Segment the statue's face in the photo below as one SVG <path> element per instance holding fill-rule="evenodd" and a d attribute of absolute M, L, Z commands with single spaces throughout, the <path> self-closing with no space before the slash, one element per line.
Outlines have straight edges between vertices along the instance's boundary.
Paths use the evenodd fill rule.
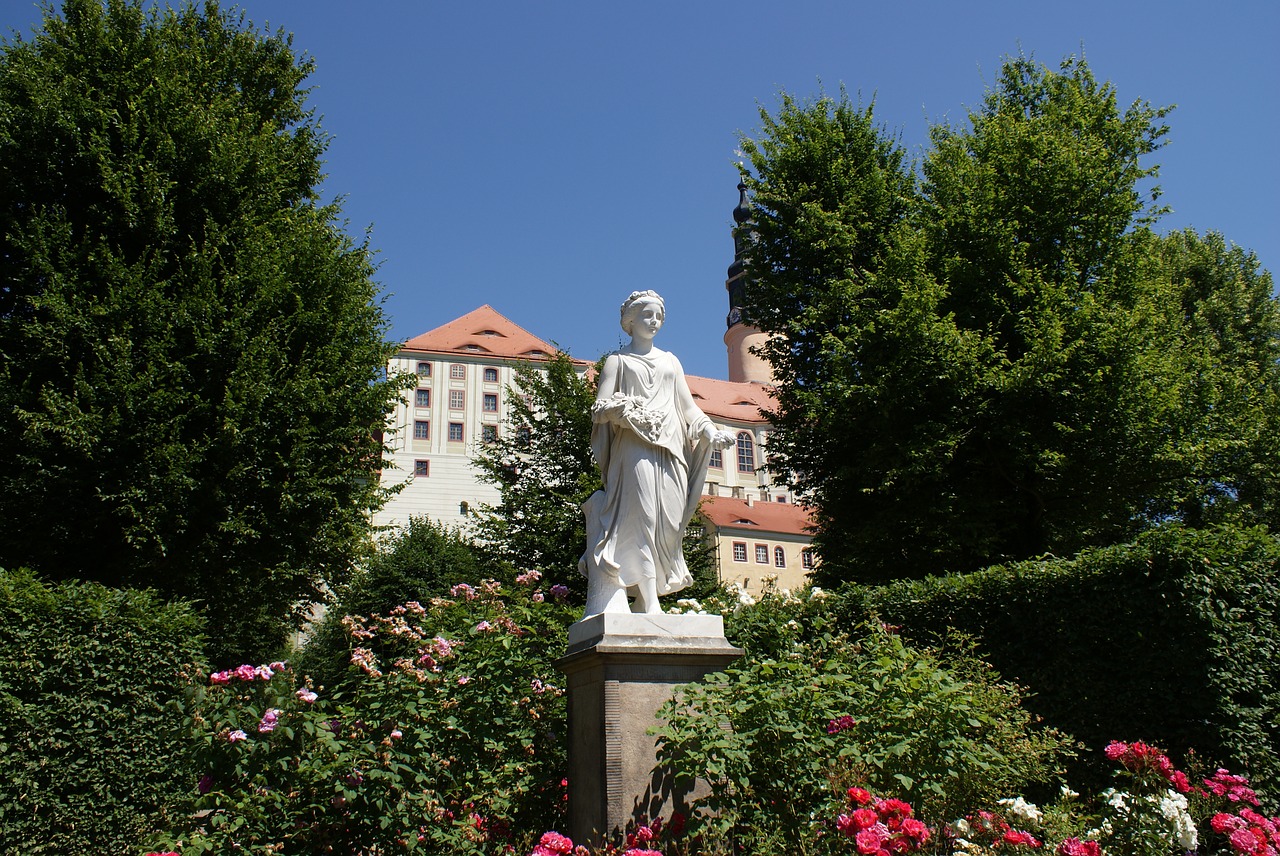
<path fill-rule="evenodd" d="M 665 317 L 665 313 L 660 303 L 648 301 L 643 301 L 633 305 L 628 314 L 632 336 L 648 339 L 652 339 L 661 328 Z"/>

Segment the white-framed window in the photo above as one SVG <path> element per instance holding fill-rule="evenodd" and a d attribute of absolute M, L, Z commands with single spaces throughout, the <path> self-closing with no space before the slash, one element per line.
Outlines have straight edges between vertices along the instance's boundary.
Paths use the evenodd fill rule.
<path fill-rule="evenodd" d="M 466 366 L 463 364 L 455 364 L 450 365 L 450 378 L 456 380 L 465 380 L 466 376 Z"/>
<path fill-rule="evenodd" d="M 465 391 L 461 390 L 449 390 L 449 410 L 463 410 L 465 407 Z"/>
<path fill-rule="evenodd" d="M 423 477 L 421 478 L 429 477 L 429 461 L 427 460 L 420 459 L 414 461 L 414 474 L 415 478 Z"/>
<path fill-rule="evenodd" d="M 482 436 L 482 440 L 486 442 L 495 442 L 498 438 L 498 429 L 496 425 L 481 425 Z"/>
<path fill-rule="evenodd" d="M 755 562 L 761 564 L 769 564 L 769 549 L 767 545 L 763 544 L 755 544 Z"/>
<path fill-rule="evenodd" d="M 734 542 L 732 546 L 733 554 L 733 561 L 745 563 L 747 560 L 747 546 L 745 542 Z"/>
<path fill-rule="evenodd" d="M 430 389 L 417 389 L 415 392 L 415 407 L 420 408 L 430 408 Z"/>
<path fill-rule="evenodd" d="M 738 432 L 737 439 L 737 468 L 739 472 L 748 473 L 754 473 L 756 469 L 754 447 L 754 442 L 749 432 Z"/>
<path fill-rule="evenodd" d="M 448 440 L 452 442 L 460 442 L 464 440 L 464 424 L 460 422 L 450 422 L 448 425 Z"/>
<path fill-rule="evenodd" d="M 493 367 L 487 367 L 483 369 L 483 382 L 497 382 L 499 377 L 498 369 Z"/>
<path fill-rule="evenodd" d="M 785 550 L 780 546 L 776 546 L 774 549 L 774 566 L 777 568 L 785 568 L 786 566 Z"/>
<path fill-rule="evenodd" d="M 498 412 L 498 395 L 495 393 L 483 393 L 482 408 L 485 412 Z"/>
<path fill-rule="evenodd" d="M 414 439 L 419 440 L 430 440 L 430 422 L 425 420 L 417 420 L 414 422 L 413 435 Z"/>
<path fill-rule="evenodd" d="M 723 469 L 723 454 L 721 449 L 714 449 L 711 454 L 709 463 L 709 467 L 712 468 Z"/>
<path fill-rule="evenodd" d="M 420 377 L 428 378 L 432 376 L 432 366 L 431 362 L 421 361 L 417 363 L 417 369 L 416 374 Z"/>
<path fill-rule="evenodd" d="M 813 551 L 808 548 L 804 548 L 801 553 L 801 557 L 802 567 L 807 570 L 813 569 L 814 565 Z"/>

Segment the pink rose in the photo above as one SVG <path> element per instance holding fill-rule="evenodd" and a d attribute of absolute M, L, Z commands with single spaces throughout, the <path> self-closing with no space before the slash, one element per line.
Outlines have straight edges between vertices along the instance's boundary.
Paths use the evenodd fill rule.
<path fill-rule="evenodd" d="M 867 855 L 876 853 L 880 850 L 881 844 L 889 838 L 889 830 L 882 824 L 877 824 L 859 831 L 855 837 L 855 842 L 858 852 Z"/>
<path fill-rule="evenodd" d="M 1042 844 L 1029 833 L 1013 829 L 1008 829 L 1003 836 L 1003 841 L 1011 845 L 1020 845 L 1037 848 Z"/>
<path fill-rule="evenodd" d="M 850 787 L 847 792 L 847 795 L 850 800 L 859 805 L 869 805 L 873 800 L 872 796 L 869 791 L 858 787 Z"/>
<path fill-rule="evenodd" d="M 228 741 L 234 743 L 247 740 L 248 736 L 243 730 L 238 729 L 228 733 Z"/>
<path fill-rule="evenodd" d="M 1059 845 L 1057 852 L 1060 856 L 1100 856 L 1101 852 L 1100 846 L 1097 841 L 1091 840 L 1082 842 L 1077 838 L 1068 838 Z"/>
<path fill-rule="evenodd" d="M 880 817 L 874 810 L 867 808 L 858 808 L 852 814 L 852 819 L 856 829 L 861 830 L 871 828 L 880 822 Z"/>
<path fill-rule="evenodd" d="M 278 716 L 280 711 L 277 709 L 268 709 L 264 714 L 258 726 L 259 733 L 270 733 L 275 729 L 278 723 Z"/>
<path fill-rule="evenodd" d="M 301 688 L 296 693 L 297 698 L 303 702 L 309 704 L 314 703 L 318 697 L 316 693 L 307 688 Z"/>
<path fill-rule="evenodd" d="M 916 842 L 917 845 L 925 843 L 930 836 L 930 832 L 927 826 L 921 821 L 914 818 L 907 818 L 902 821 L 901 830 L 904 835 Z"/>
<path fill-rule="evenodd" d="M 537 847 L 544 848 L 546 853 L 553 854 L 568 854 L 572 853 L 574 847 L 573 842 L 569 838 L 554 831 L 550 831 L 543 834 L 539 841 Z"/>

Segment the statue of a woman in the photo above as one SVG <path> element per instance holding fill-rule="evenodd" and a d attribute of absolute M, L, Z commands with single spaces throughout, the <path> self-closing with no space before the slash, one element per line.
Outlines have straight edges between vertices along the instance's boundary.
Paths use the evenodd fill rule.
<path fill-rule="evenodd" d="M 586 616 L 607 612 L 660 613 L 658 597 L 684 588 L 692 581 L 682 550 L 683 534 L 697 506 L 712 449 L 729 447 L 735 439 L 731 432 L 719 431 L 695 404 L 677 357 L 652 345 L 666 315 L 662 298 L 653 291 L 633 292 L 621 306 L 621 324 L 632 342 L 605 359 L 592 412 L 591 451 L 602 472 L 604 486 L 584 503 L 588 544 L 578 568 L 588 577 Z M 628 605 L 627 594 L 635 596 L 634 610 Z"/>

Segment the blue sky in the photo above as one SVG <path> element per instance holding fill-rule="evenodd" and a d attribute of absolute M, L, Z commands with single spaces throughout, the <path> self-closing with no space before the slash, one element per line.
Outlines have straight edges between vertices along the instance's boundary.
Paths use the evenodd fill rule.
<path fill-rule="evenodd" d="M 1050 65 L 1083 49 L 1097 77 L 1114 82 L 1122 103 L 1176 104 L 1167 146 L 1157 153 L 1165 202 L 1174 209 L 1160 227 L 1210 229 L 1255 252 L 1269 270 L 1280 266 L 1280 144 L 1280 2 L 1129 2 L 755 2 L 427 2 L 423 0 L 243 0 L 249 20 L 293 32 L 296 46 L 317 60 L 312 101 L 333 141 L 328 153 L 326 195 L 340 195 L 354 235 L 370 228 L 394 339 L 409 338 L 486 303 L 541 336 L 588 360 L 618 345 L 617 305 L 634 288 L 655 288 L 667 299 L 668 323 L 658 343 L 678 354 L 690 373 L 724 378 L 725 269 L 731 261 L 737 134 L 759 128 L 758 107 L 774 107 L 780 89 L 802 98 L 844 86 L 856 97 L 875 98 L 877 115 L 918 156 L 933 122 L 960 122 L 993 80 L 1003 56 L 1023 51 Z M 0 0 L 0 28 L 28 33 L 40 14 L 31 0 Z"/>

